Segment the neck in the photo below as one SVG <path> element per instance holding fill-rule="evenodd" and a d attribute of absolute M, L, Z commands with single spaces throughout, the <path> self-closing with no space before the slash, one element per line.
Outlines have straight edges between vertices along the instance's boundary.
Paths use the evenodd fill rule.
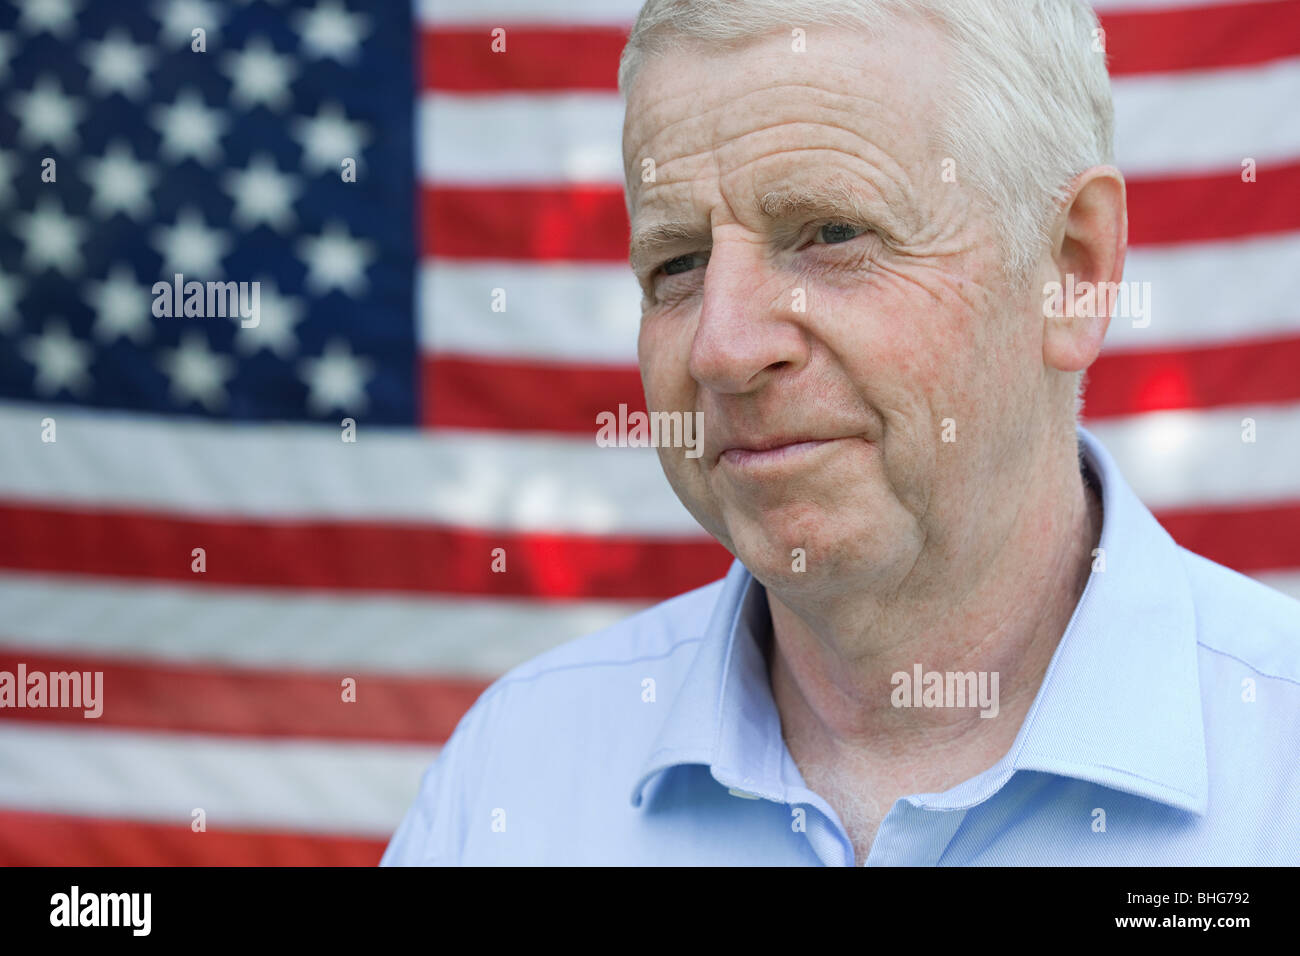
<path fill-rule="evenodd" d="M 1088 580 L 1102 524 L 1101 502 L 1081 476 L 1073 433 L 1050 454 L 1051 468 L 1027 469 L 1035 483 L 1015 490 L 1013 511 L 983 537 L 1000 542 L 992 551 L 980 548 L 916 575 L 945 585 L 902 586 L 883 596 L 858 590 L 828 603 L 800 604 L 798 596 L 767 592 L 773 625 L 771 682 L 787 738 L 798 737 L 804 753 L 896 753 L 978 740 L 1009 746 L 1020 726 Z M 894 674 L 906 674 L 910 685 L 918 664 L 923 672 L 968 673 L 997 674 L 997 720 L 981 719 L 981 707 L 969 700 L 965 707 L 898 707 Z M 912 695 L 919 705 L 922 687 L 913 687 Z"/>

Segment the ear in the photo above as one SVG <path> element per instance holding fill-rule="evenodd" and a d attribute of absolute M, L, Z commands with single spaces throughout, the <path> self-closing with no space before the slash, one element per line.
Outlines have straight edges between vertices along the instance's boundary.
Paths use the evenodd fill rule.
<path fill-rule="evenodd" d="M 1126 189 L 1122 176 L 1114 166 L 1095 166 L 1076 177 L 1052 227 L 1050 249 L 1050 276 L 1044 290 L 1044 319 L 1043 356 L 1046 366 L 1064 372 L 1076 372 L 1087 368 L 1099 354 L 1123 272 L 1127 241 Z"/>

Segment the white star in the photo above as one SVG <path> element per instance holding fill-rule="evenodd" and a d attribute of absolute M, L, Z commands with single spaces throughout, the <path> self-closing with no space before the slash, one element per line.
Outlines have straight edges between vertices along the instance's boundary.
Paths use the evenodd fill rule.
<path fill-rule="evenodd" d="M 180 92 L 171 106 L 154 108 L 153 123 L 162 136 L 161 149 L 164 156 L 175 163 L 189 156 L 205 166 L 217 163 L 221 157 L 220 139 L 227 125 L 227 120 L 221 110 L 208 108 L 198 93 L 191 88 Z"/>
<path fill-rule="evenodd" d="M 142 44 L 136 45 L 122 28 L 114 28 L 102 41 L 84 44 L 82 59 L 89 69 L 88 88 L 102 98 L 118 91 L 129 99 L 138 99 L 147 93 L 146 74 L 151 67 L 154 55 L 150 48 Z"/>
<path fill-rule="evenodd" d="M 6 33 L 0 33 L 0 80 L 7 80 L 10 73 L 10 63 L 14 50 L 14 46 L 12 40 L 11 35 Z"/>
<path fill-rule="evenodd" d="M 220 25 L 221 14 L 218 8 L 201 0 L 168 0 L 155 6 L 154 14 L 161 24 L 163 40 L 171 46 L 182 45 L 188 48 L 192 39 L 192 29 L 202 28 L 209 34 Z"/>
<path fill-rule="evenodd" d="M 85 160 L 83 177 L 92 185 L 91 209 L 105 219 L 119 211 L 136 220 L 142 220 L 150 215 L 152 208 L 151 196 L 156 177 L 150 167 L 135 158 L 129 146 L 124 141 L 118 140 L 109 146 L 102 158 Z"/>
<path fill-rule="evenodd" d="M 273 110 L 285 110 L 292 100 L 290 85 L 298 72 L 293 57 L 277 53 L 265 37 L 260 36 L 251 40 L 242 51 L 226 54 L 221 67 L 232 83 L 231 97 L 237 105 L 249 110 L 259 103 Z"/>
<path fill-rule="evenodd" d="M 284 359 L 289 358 L 300 347 L 294 328 L 303 319 L 304 303 L 300 298 L 280 294 L 274 279 L 264 276 L 259 279 L 259 323 L 255 326 L 239 326 L 236 331 L 236 344 L 242 353 L 252 355 L 264 348 Z M 232 320 L 239 322 L 241 317 L 235 315 Z"/>
<path fill-rule="evenodd" d="M 152 243 L 163 259 L 162 272 L 167 273 L 183 273 L 187 279 L 194 278 L 202 281 L 218 279 L 223 257 L 230 251 L 231 242 L 221 230 L 208 228 L 200 212 L 192 206 L 179 211 L 174 227 L 157 227 L 153 232 Z"/>
<path fill-rule="evenodd" d="M 310 119 L 296 118 L 293 123 L 293 135 L 301 144 L 304 152 L 303 163 L 312 172 L 330 171 L 339 172 L 341 160 L 348 157 L 360 160 L 360 152 L 371 138 L 363 123 L 349 121 L 337 103 L 327 103 L 320 106 L 315 117 Z"/>
<path fill-rule="evenodd" d="M 231 215 L 234 223 L 249 231 L 261 222 L 278 231 L 288 231 L 297 222 L 292 205 L 302 191 L 295 177 L 279 172 L 269 154 L 261 153 L 251 158 L 248 167 L 243 172 L 231 171 L 224 178 L 224 188 L 236 203 Z"/>
<path fill-rule="evenodd" d="M 9 97 L 10 110 L 18 117 L 22 127 L 18 136 L 29 146 L 51 144 L 61 150 L 74 146 L 77 139 L 75 130 L 85 111 L 75 98 L 65 95 L 57 79 L 49 75 L 43 75 L 29 93 L 16 92 Z"/>
<path fill-rule="evenodd" d="M 24 282 L 20 276 L 7 274 L 0 270 L 0 332 L 14 332 L 20 325 L 20 318 L 16 307 L 23 294 Z"/>
<path fill-rule="evenodd" d="M 16 192 L 13 186 L 13 180 L 16 169 L 16 165 L 7 152 L 0 150 L 0 203 L 6 204 L 14 198 Z"/>
<path fill-rule="evenodd" d="M 36 368 L 34 387 L 39 394 L 52 396 L 64 389 L 74 394 L 83 394 L 94 382 L 87 371 L 92 357 L 92 348 L 70 336 L 66 323 L 57 318 L 46 323 L 41 335 L 25 337 L 20 347 L 22 356 Z"/>
<path fill-rule="evenodd" d="M 176 404 L 183 405 L 195 400 L 211 411 L 216 411 L 227 402 L 226 383 L 236 372 L 236 363 L 229 357 L 211 351 L 205 338 L 197 332 L 189 331 L 183 337 L 179 348 L 161 350 L 159 365 L 171 380 L 171 395 Z"/>
<path fill-rule="evenodd" d="M 307 403 L 309 410 L 322 416 L 335 409 L 355 413 L 363 412 L 368 404 L 365 388 L 366 381 L 373 375 L 373 364 L 370 360 L 354 356 L 348 344 L 340 339 L 331 339 L 320 358 L 302 360 L 299 364 L 299 375 L 309 388 Z"/>
<path fill-rule="evenodd" d="M 370 31 L 368 18 L 361 14 L 350 14 L 340 3 L 330 1 L 318 3 L 310 12 L 300 12 L 294 16 L 294 25 L 302 37 L 302 44 L 307 54 L 318 59 L 329 57 L 347 65 L 355 61 L 359 54 L 360 43 Z"/>
<path fill-rule="evenodd" d="M 152 297 L 143 284 L 138 281 L 133 270 L 125 263 L 119 262 L 114 265 L 108 278 L 102 282 L 88 282 L 85 300 L 95 309 L 97 316 L 93 329 L 95 337 L 110 344 L 120 337 L 127 338 L 140 345 L 151 337 Z"/>
<path fill-rule="evenodd" d="M 365 271 L 375 258 L 372 241 L 353 238 L 343 225 L 332 221 L 320 236 L 302 238 L 298 245 L 298 254 L 308 268 L 305 284 L 308 291 L 321 296 L 335 287 L 355 298 L 365 292 L 368 287 Z"/>
<path fill-rule="evenodd" d="M 57 37 L 66 37 L 72 30 L 75 24 L 76 5 L 70 0 L 24 0 L 22 12 L 18 25 L 27 32 L 34 34 L 48 32 Z"/>
<path fill-rule="evenodd" d="M 58 200 L 44 196 L 33 213 L 16 213 L 13 231 L 23 237 L 25 245 L 24 264 L 32 271 L 48 268 L 56 268 L 69 278 L 83 266 L 80 246 L 85 237 L 86 228 L 80 221 L 66 214 Z"/>

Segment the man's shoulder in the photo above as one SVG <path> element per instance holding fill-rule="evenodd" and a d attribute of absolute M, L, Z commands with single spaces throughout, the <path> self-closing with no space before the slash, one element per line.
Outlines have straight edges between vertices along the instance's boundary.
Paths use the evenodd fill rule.
<path fill-rule="evenodd" d="M 1196 553 L 1180 548 L 1193 594 L 1197 618 L 1197 643 L 1203 651 L 1234 660 L 1263 677 L 1274 678 L 1293 686 L 1300 700 L 1300 601 Z"/>
<path fill-rule="evenodd" d="M 700 644 L 724 584 L 721 579 L 643 609 L 595 632 L 572 639 L 513 667 L 490 684 L 462 720 L 462 724 L 483 723 L 512 724 L 543 712 L 553 719 L 557 708 L 579 708 L 589 713 L 600 710 L 607 699 L 643 694 L 642 682 L 649 678 L 662 690 L 682 680 Z"/>

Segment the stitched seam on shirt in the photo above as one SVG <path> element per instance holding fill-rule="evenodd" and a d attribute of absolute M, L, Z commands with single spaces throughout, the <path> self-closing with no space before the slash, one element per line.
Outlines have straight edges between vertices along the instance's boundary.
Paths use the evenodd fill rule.
<path fill-rule="evenodd" d="M 1088 764 L 1081 764 L 1070 762 L 1062 762 L 1061 766 L 1074 768 L 1081 770 L 1099 768 L 1159 786 L 1159 787 L 1197 800 L 1197 794 L 1169 784 L 1165 781 L 1149 777 L 1124 768 L 1102 763 Z M 1078 777 L 1070 777 L 1074 779 L 1113 789 L 1118 789 L 1110 784 Z M 1044 772 L 1059 776 L 1069 776 L 1058 771 L 1052 771 L 1032 770 L 1032 772 Z M 1140 794 L 1132 794 L 1149 799 L 1159 799 Z"/>
<path fill-rule="evenodd" d="M 1261 677 L 1279 680 L 1300 688 L 1300 680 L 1283 675 L 1267 673 L 1249 662 L 1228 652 L 1212 646 L 1198 639 L 1197 644 L 1211 652 L 1239 663 L 1248 668 Z"/>
<path fill-rule="evenodd" d="M 588 661 L 554 666 L 534 673 L 510 678 L 503 678 L 492 688 L 493 692 L 503 687 L 529 682 L 548 675 L 568 671 L 599 667 L 615 667 L 650 661 L 661 660 L 671 656 L 684 645 L 703 641 L 702 635 L 679 641 L 660 654 L 646 655 L 623 660 Z"/>
<path fill-rule="evenodd" d="M 645 761 L 648 766 L 662 756 L 673 755 L 683 755 L 676 758 L 677 763 L 685 762 L 690 763 L 694 761 L 685 758 L 695 757 L 702 759 L 711 756 L 711 749 L 706 741 L 701 741 L 690 746 L 673 746 L 657 748 Z"/>

